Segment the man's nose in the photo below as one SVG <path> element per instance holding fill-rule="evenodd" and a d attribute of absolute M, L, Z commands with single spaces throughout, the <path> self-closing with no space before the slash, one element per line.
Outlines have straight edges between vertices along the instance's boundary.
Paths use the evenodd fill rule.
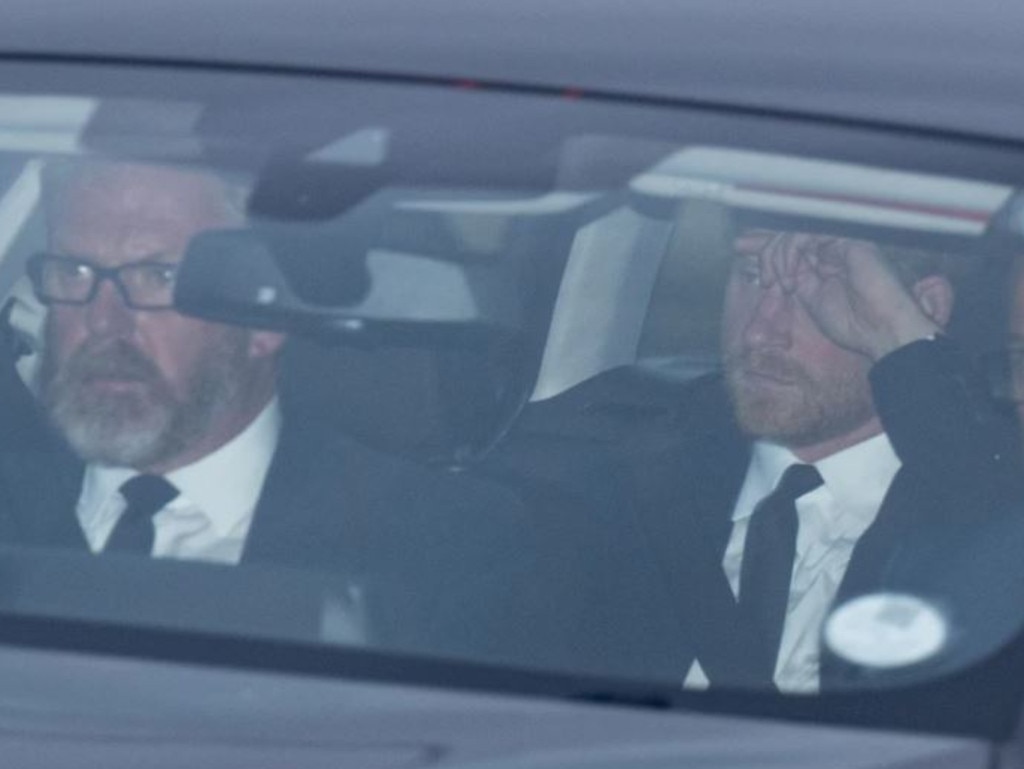
<path fill-rule="evenodd" d="M 788 347 L 791 341 L 794 304 L 794 299 L 791 294 L 783 291 L 780 285 L 777 283 L 769 287 L 761 289 L 758 293 L 755 306 L 745 330 L 745 340 L 748 345 L 756 347 Z"/>
<path fill-rule="evenodd" d="M 86 324 L 91 334 L 97 336 L 119 336 L 128 334 L 134 329 L 135 319 L 135 311 L 127 305 L 118 287 L 113 281 L 108 279 L 99 281 L 94 298 L 85 306 Z"/>

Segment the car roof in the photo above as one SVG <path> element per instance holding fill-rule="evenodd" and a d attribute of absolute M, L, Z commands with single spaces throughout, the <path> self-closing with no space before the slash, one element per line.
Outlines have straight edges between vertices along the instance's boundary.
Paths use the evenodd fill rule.
<path fill-rule="evenodd" d="M 677 100 L 892 124 L 1024 141 L 1024 55 L 1019 44 L 1024 27 L 1024 5 L 986 0 L 617 0 L 337 0 L 147 0 L 6 0 L 0 34 L 0 55 L 68 56 L 344 71 L 386 76 L 469 79 L 531 87 L 569 88 L 654 99 Z"/>

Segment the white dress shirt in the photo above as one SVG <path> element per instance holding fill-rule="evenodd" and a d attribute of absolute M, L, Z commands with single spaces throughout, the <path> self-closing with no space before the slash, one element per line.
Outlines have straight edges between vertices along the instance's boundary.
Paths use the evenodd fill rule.
<path fill-rule="evenodd" d="M 787 610 L 774 677 L 775 684 L 783 691 L 816 692 L 819 687 L 820 635 L 827 611 L 835 597 L 857 542 L 876 517 L 886 493 L 901 464 L 885 434 L 880 434 L 813 464 L 825 483 L 797 499 L 798 529 L 795 558 Z M 722 564 L 734 594 L 738 596 L 744 544 L 750 520 L 758 503 L 773 491 L 787 467 L 802 462 L 786 448 L 766 442 L 756 442 L 753 447 L 752 458 L 732 515 L 733 526 Z M 696 662 L 686 678 L 686 687 L 701 688 L 708 682 Z"/>
<path fill-rule="evenodd" d="M 196 462 L 169 473 L 166 477 L 181 493 L 154 515 L 155 536 L 152 554 L 156 557 L 196 559 L 237 565 L 240 560 L 253 515 L 280 434 L 281 418 L 278 402 L 275 398 L 245 430 L 219 449 Z M 135 469 L 89 464 L 86 469 L 83 485 L 76 509 L 78 519 L 93 553 L 102 550 L 127 504 L 118 489 L 126 480 L 138 473 Z"/>

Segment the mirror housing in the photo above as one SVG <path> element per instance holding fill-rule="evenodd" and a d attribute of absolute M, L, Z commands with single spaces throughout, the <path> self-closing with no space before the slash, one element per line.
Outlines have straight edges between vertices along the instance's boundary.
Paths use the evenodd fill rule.
<path fill-rule="evenodd" d="M 203 232 L 192 239 L 178 273 L 174 306 L 183 313 L 212 321 L 365 345 L 461 345 L 492 342 L 514 335 L 521 329 L 522 311 L 512 268 L 498 259 L 470 264 L 460 260 L 374 248 L 350 242 L 336 230 L 283 225 Z"/>

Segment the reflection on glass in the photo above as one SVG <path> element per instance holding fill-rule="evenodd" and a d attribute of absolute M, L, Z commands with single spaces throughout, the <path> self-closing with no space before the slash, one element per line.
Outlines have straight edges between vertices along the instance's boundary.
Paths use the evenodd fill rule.
<path fill-rule="evenodd" d="M 9 429 L 0 439 L 0 566 L 21 578 L 0 581 L 0 607 L 9 611 L 421 655 L 692 688 L 742 687 L 804 694 L 939 675 L 983 660 L 1020 629 L 1024 601 L 1017 506 L 1024 494 L 1019 428 L 999 401 L 1024 402 L 1024 344 L 981 360 L 976 354 L 1024 337 L 1024 283 L 1010 264 L 1018 238 L 1002 224 L 1018 195 L 1010 184 L 950 176 L 909 138 L 904 169 L 875 160 L 876 135 L 802 125 L 807 157 L 765 150 L 780 122 L 493 91 L 318 81 L 300 100 L 274 82 L 243 78 L 253 92 L 239 101 L 235 81 L 190 100 L 63 98 L 34 104 L 57 138 L 44 141 L 23 119 L 0 131 L 0 290 L 14 301 L 5 317 L 30 360 L 3 358 L 0 397 Z M 476 131 L 477 115 L 489 114 L 495 131 Z M 116 610 L 100 600 L 123 591 Z"/>

